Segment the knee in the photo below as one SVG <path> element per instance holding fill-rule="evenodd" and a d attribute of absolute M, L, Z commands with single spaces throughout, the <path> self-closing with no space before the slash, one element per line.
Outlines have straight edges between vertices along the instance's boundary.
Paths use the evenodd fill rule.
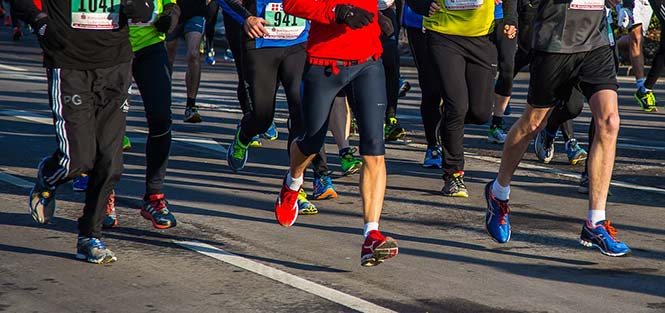
<path fill-rule="evenodd" d="M 474 124 L 479 125 L 487 123 L 491 117 L 492 112 L 488 109 L 483 110 L 479 111 L 473 110 L 470 109 L 466 117 L 465 123 L 468 124 Z"/>
<path fill-rule="evenodd" d="M 363 166 L 370 170 L 370 171 L 378 169 L 385 168 L 385 159 L 383 155 L 364 155 L 363 158 Z"/>
<path fill-rule="evenodd" d="M 195 50 L 189 50 L 186 57 L 187 57 L 187 62 L 190 64 L 194 64 L 199 62 L 200 54 L 199 50 L 197 49 L 193 49 Z"/>
<path fill-rule="evenodd" d="M 158 137 L 162 136 L 167 133 L 171 131 L 172 121 L 170 116 L 164 116 L 160 117 L 152 117 L 148 119 L 149 137 Z"/>
<path fill-rule="evenodd" d="M 540 121 L 538 120 L 532 120 L 521 118 L 515 124 L 513 127 L 517 127 L 522 133 L 527 134 L 534 134 L 543 130 L 547 125 L 547 120 Z"/>
<path fill-rule="evenodd" d="M 620 118 L 618 112 L 614 112 L 606 116 L 596 119 L 595 118 L 596 135 L 604 137 L 616 137 L 618 134 L 620 126 Z"/>

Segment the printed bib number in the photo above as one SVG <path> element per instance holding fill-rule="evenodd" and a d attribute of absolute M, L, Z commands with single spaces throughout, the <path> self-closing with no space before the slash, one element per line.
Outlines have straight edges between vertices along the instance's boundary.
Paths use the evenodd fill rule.
<path fill-rule="evenodd" d="M 268 39 L 296 40 L 306 28 L 306 20 L 298 17 L 286 14 L 283 10 L 282 3 L 269 3 L 265 9 L 265 20 L 271 24 L 266 26 L 269 35 L 264 38 Z"/>
<path fill-rule="evenodd" d="M 604 10 L 605 8 L 605 1 L 603 0 L 572 0 L 570 4 L 570 9 L 577 10 L 589 10 L 593 11 Z"/>
<path fill-rule="evenodd" d="M 79 29 L 106 30 L 119 29 L 119 22 L 120 0 L 71 0 L 71 27 Z"/>
<path fill-rule="evenodd" d="M 480 8 L 483 4 L 485 0 L 444 0 L 444 4 L 447 10 L 471 10 Z"/>

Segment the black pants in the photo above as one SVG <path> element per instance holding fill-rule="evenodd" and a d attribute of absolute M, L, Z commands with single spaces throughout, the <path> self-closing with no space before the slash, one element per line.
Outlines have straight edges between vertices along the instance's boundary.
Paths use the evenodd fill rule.
<path fill-rule="evenodd" d="M 122 174 L 123 164 L 122 146 L 127 112 L 129 108 L 128 99 L 128 91 L 130 79 L 130 63 L 124 63 L 112 67 L 92 70 L 77 70 L 53 68 L 47 68 L 49 101 L 53 114 L 58 149 L 45 162 L 41 174 L 51 186 L 57 186 L 85 173 L 89 173 L 89 180 L 82 217 L 78 218 L 79 234 L 90 237 L 101 237 L 101 229 L 107 203 L 112 190 Z"/>
<path fill-rule="evenodd" d="M 251 110 L 251 106 L 250 102 L 244 74 L 242 68 L 243 64 L 242 43 L 242 36 L 243 32 L 242 25 L 238 24 L 232 17 L 223 11 L 223 19 L 225 30 L 225 35 L 229 44 L 229 47 L 233 55 L 236 72 L 238 76 L 237 95 L 243 115 L 247 113 Z"/>
<path fill-rule="evenodd" d="M 400 63 L 398 45 L 398 36 L 400 27 L 398 21 L 395 9 L 393 8 L 389 8 L 378 13 L 390 18 L 393 23 L 394 33 L 390 36 L 381 35 L 380 37 L 383 49 L 382 57 L 381 56 L 385 74 L 385 86 L 387 98 L 386 118 L 385 119 L 387 124 L 389 122 L 389 118 L 396 116 L 399 92 L 400 67 Z"/>
<path fill-rule="evenodd" d="M 207 5 L 207 9 L 205 19 L 206 22 L 205 27 L 205 31 L 206 49 L 214 49 L 214 44 L 215 26 L 217 22 L 219 8 L 219 4 L 215 1 L 209 1 L 211 2 Z"/>
<path fill-rule="evenodd" d="M 172 135 L 171 130 L 172 121 L 171 116 L 171 78 L 168 68 L 168 57 L 164 43 L 160 42 L 136 51 L 132 67 L 132 72 L 142 98 L 149 130 L 146 148 L 146 195 L 160 193 L 166 173 L 168 160 L 170 152 Z"/>
<path fill-rule="evenodd" d="M 441 85 L 439 75 L 432 65 L 434 64 L 427 43 L 427 35 L 419 28 L 406 27 L 409 44 L 418 73 L 418 79 L 421 91 L 421 102 L 420 107 L 421 117 L 423 121 L 427 143 L 429 148 L 434 147 L 437 143 L 436 127 L 441 118 L 441 102 L 442 96 L 439 88 Z"/>
<path fill-rule="evenodd" d="M 665 35 L 660 37 L 659 49 L 657 51 L 656 55 L 654 56 L 652 66 L 649 72 L 644 86 L 648 89 L 653 89 L 658 79 L 662 73 L 665 66 Z M 662 0 L 650 0 L 650 4 L 652 7 L 654 13 L 658 18 L 661 29 L 661 34 L 665 34 L 665 2 Z"/>
<path fill-rule="evenodd" d="M 464 154 L 463 141 L 465 124 L 484 124 L 490 119 L 493 105 L 493 82 L 496 70 L 497 51 L 489 36 L 475 37 L 468 37 L 445 35 L 428 30 L 428 44 L 440 78 L 444 107 L 440 129 L 440 135 L 443 142 L 443 166 L 444 176 L 449 176 L 464 169 Z"/>
<path fill-rule="evenodd" d="M 493 36 L 493 40 L 496 44 L 498 55 L 498 77 L 495 84 L 494 92 L 499 95 L 506 97 L 511 96 L 515 66 L 515 61 L 517 46 L 517 38 L 509 39 L 503 34 L 503 19 L 499 19 L 495 21 L 495 26 Z"/>

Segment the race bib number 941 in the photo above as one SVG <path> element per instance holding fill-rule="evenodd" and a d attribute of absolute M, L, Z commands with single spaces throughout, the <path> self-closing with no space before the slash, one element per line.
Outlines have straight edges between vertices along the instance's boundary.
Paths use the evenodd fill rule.
<path fill-rule="evenodd" d="M 119 22 L 120 0 L 71 0 L 72 7 L 71 10 L 71 28 L 98 30 L 110 30 L 119 28 Z"/>
<path fill-rule="evenodd" d="M 269 3 L 265 9 L 265 20 L 271 24 L 266 27 L 269 34 L 265 39 L 272 39 L 293 40 L 297 39 L 306 27 L 306 20 L 298 17 L 286 14 L 284 11 L 281 3 Z"/>

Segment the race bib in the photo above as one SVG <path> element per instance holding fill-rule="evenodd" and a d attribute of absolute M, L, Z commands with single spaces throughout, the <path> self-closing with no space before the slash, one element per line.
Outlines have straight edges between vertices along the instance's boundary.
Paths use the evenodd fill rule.
<path fill-rule="evenodd" d="M 446 8 L 447 9 L 452 11 L 453 10 L 470 10 L 477 9 L 483 5 L 483 0 L 444 0 L 444 4 Z"/>
<path fill-rule="evenodd" d="M 268 39 L 293 40 L 297 39 L 306 28 L 306 20 L 298 17 L 286 14 L 283 10 L 282 3 L 268 3 L 265 9 L 265 15 L 264 19 L 270 23 L 270 25 L 265 25 L 269 35 L 264 38 Z"/>
<path fill-rule="evenodd" d="M 579 10 L 592 10 L 590 11 L 604 10 L 605 8 L 605 1 L 603 0 L 572 0 L 570 4 L 570 9 Z"/>
<path fill-rule="evenodd" d="M 79 29 L 104 30 L 109 30 L 118 29 L 119 27 L 120 0 L 71 0 L 71 27 Z"/>

